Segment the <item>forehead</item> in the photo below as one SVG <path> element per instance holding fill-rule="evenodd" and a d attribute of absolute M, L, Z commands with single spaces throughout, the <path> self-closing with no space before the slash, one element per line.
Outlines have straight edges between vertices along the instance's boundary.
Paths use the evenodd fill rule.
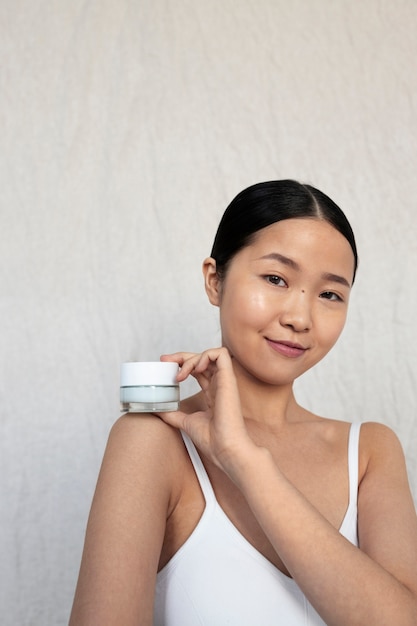
<path fill-rule="evenodd" d="M 354 269 L 354 254 L 348 241 L 339 231 L 326 221 L 316 218 L 292 218 L 275 223 L 255 233 L 251 242 L 245 250 L 248 259 L 255 260 L 269 254 L 276 253 L 284 254 L 295 261 L 302 267 L 308 267 L 311 263 L 329 271 L 343 271 L 351 282 Z"/>

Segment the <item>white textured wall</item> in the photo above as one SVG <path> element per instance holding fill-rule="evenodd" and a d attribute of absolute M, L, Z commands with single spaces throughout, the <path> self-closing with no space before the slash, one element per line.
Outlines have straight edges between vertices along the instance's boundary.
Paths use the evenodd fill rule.
<path fill-rule="evenodd" d="M 209 251 L 217 222 L 227 203 L 243 187 L 262 180 L 292 176 L 320 187 L 342 205 L 357 231 L 361 262 L 348 325 L 341 343 L 317 371 L 299 384 L 299 397 L 313 410 L 343 419 L 383 421 L 395 428 L 405 447 L 413 491 L 417 498 L 417 357 L 415 346 L 417 240 L 416 209 L 417 131 L 417 3 L 413 0 L 291 0 L 49 0 L 2 0 L 0 7 L 0 222 L 1 338 L 0 363 L 0 601 L 2 626 L 66 625 L 77 575 L 86 519 L 108 431 L 118 414 L 118 370 L 123 360 L 158 359 L 160 353 L 180 349 L 197 350 L 219 343 L 217 312 L 205 301 L 199 265 Z"/>

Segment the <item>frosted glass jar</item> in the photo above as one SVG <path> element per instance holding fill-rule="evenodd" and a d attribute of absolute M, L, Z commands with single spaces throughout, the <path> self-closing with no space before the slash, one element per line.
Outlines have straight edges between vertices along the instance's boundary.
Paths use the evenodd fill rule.
<path fill-rule="evenodd" d="M 179 385 L 176 379 L 179 369 L 178 364 L 169 362 L 126 362 L 121 365 L 120 390 L 120 400 L 121 410 L 132 413 L 149 412 L 157 412 L 178 410 L 180 397 L 179 390 Z"/>

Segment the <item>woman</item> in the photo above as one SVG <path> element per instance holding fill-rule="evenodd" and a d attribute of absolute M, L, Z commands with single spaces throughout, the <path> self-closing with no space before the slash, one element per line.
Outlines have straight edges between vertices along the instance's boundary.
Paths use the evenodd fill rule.
<path fill-rule="evenodd" d="M 210 258 L 203 262 L 205 286 L 210 302 L 219 308 L 223 345 L 200 354 L 180 353 L 161 357 L 180 364 L 179 382 L 194 375 L 202 391 L 181 403 L 179 412 L 122 417 L 111 431 L 88 524 L 84 552 L 70 625 L 258 626 L 345 625 L 409 626 L 417 624 L 417 523 L 400 443 L 390 429 L 377 423 L 355 424 L 319 417 L 298 405 L 293 392 L 293 381 L 321 360 L 335 343 L 343 328 L 357 265 L 357 253 L 353 232 L 343 212 L 318 189 L 292 181 L 272 181 L 247 188 L 232 201 L 221 220 Z"/>

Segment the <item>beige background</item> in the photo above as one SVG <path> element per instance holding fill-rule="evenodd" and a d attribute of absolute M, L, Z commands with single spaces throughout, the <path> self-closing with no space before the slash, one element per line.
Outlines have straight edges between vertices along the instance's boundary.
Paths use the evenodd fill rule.
<path fill-rule="evenodd" d="M 219 343 L 217 312 L 206 301 L 200 273 L 201 260 L 209 253 L 218 219 L 233 195 L 251 183 L 274 178 L 293 177 L 318 186 L 343 207 L 356 230 L 361 260 L 348 324 L 340 344 L 318 369 L 298 384 L 299 399 L 314 411 L 343 420 L 379 420 L 395 428 L 405 448 L 413 491 L 417 499 L 416 296 L 417 40 L 417 3 L 413 0 L 193 0 L 2 0 L 0 7 L 0 188 L 1 192 L 0 509 L 1 538 L 0 599 L 3 626 L 61 626 L 67 622 L 78 569 L 87 514 L 109 427 L 118 416 L 118 374 L 121 361 L 159 358 L 160 353 L 179 349 L 199 350 Z"/>

